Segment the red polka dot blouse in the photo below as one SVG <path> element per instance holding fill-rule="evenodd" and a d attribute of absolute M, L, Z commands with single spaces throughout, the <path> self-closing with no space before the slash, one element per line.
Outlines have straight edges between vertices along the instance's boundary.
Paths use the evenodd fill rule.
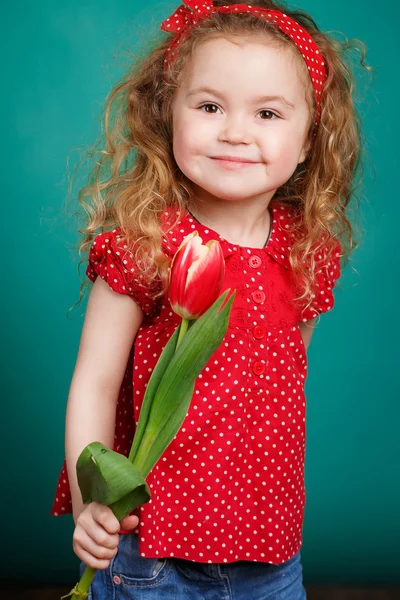
<path fill-rule="evenodd" d="M 187 234 L 197 230 L 204 243 L 212 239 L 220 240 L 226 262 L 226 276 L 223 289 L 237 289 L 227 335 L 198 378 L 190 407 L 181 429 L 147 478 L 152 494 L 151 501 L 138 509 L 140 553 L 143 557 L 177 557 L 197 562 L 228 563 L 243 560 L 279 564 L 290 559 L 301 547 L 305 500 L 304 474 L 306 405 L 304 391 L 307 369 L 306 353 L 298 322 L 309 320 L 333 307 L 333 287 L 340 273 L 340 253 L 324 261 L 317 274 L 317 291 L 310 306 L 302 310 L 294 301 L 295 293 L 289 261 L 291 211 L 287 206 L 276 204 L 271 207 L 272 224 L 270 236 L 264 248 L 248 248 L 232 244 L 201 224 L 187 212 L 173 231 L 166 232 L 163 242 L 164 252 L 171 258 Z M 167 297 L 151 300 L 145 287 L 138 279 L 133 257 L 119 241 L 120 230 L 116 229 L 97 235 L 91 246 L 87 274 L 93 282 L 100 275 L 116 292 L 130 295 L 143 309 L 145 316 L 136 337 L 117 402 L 114 450 L 128 456 L 147 382 L 163 348 L 179 323 L 179 317 L 172 312 Z M 56 516 L 72 512 L 66 465 L 64 460 L 51 513 Z"/>

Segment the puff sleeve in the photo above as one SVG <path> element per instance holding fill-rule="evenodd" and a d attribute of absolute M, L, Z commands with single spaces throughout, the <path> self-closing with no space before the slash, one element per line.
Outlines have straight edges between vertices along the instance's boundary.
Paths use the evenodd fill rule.
<path fill-rule="evenodd" d="M 341 254 L 341 250 L 339 242 L 337 242 L 328 259 L 325 259 L 323 255 L 318 256 L 320 263 L 317 267 L 314 296 L 310 304 L 305 307 L 301 313 L 300 320 L 304 322 L 319 316 L 321 314 L 330 311 L 334 305 L 334 298 L 333 291 L 335 284 L 341 273 L 340 260 Z"/>
<path fill-rule="evenodd" d="M 94 239 L 90 248 L 86 275 L 93 283 L 99 275 L 117 293 L 131 296 L 146 314 L 150 315 L 154 311 L 156 302 L 151 296 L 151 289 L 146 283 L 135 261 L 134 256 L 123 242 L 119 227 L 111 231 L 98 234 Z"/>

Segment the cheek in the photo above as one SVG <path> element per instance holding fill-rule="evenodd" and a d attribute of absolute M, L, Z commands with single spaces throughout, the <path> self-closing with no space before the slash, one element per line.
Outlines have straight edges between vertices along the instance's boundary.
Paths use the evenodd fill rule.
<path fill-rule="evenodd" d="M 295 135 L 278 135 L 276 136 L 270 135 L 266 144 L 265 145 L 265 155 L 267 162 L 276 162 L 280 164 L 285 165 L 290 169 L 293 165 L 297 165 L 298 160 L 301 150 L 301 146 L 300 142 Z"/>
<path fill-rule="evenodd" d="M 193 145 L 193 137 L 188 130 L 188 125 L 181 120 L 178 121 L 173 129 L 173 152 L 175 160 L 180 170 L 190 179 L 192 175 L 193 163 L 193 157 L 196 153 L 196 149 Z"/>
<path fill-rule="evenodd" d="M 181 119 L 177 120 L 173 128 L 173 149 L 176 161 L 178 162 L 185 163 L 189 162 L 192 158 L 198 154 L 201 154 L 201 150 L 203 145 L 204 132 L 195 121 L 195 119 Z"/>
<path fill-rule="evenodd" d="M 291 145 L 286 144 L 282 146 L 279 156 L 279 158 L 282 162 L 286 163 L 290 163 L 296 160 L 298 153 L 297 148 L 295 144 Z"/>
<path fill-rule="evenodd" d="M 174 124 L 173 129 L 173 150 L 174 156 L 178 166 L 182 166 L 181 165 L 182 160 L 187 152 L 186 143 L 187 142 L 186 137 L 184 134 L 184 130 L 180 121 Z"/>

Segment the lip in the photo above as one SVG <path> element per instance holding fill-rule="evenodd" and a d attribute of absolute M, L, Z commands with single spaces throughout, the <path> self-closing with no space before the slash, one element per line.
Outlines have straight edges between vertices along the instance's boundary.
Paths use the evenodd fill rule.
<path fill-rule="evenodd" d="M 210 157 L 215 160 L 229 161 L 239 163 L 249 163 L 256 164 L 257 161 L 255 161 L 245 158 L 241 157 L 229 156 L 218 156 L 214 157 Z"/>
<path fill-rule="evenodd" d="M 245 168 L 258 163 L 255 161 L 241 157 L 225 156 L 219 156 L 215 157 L 210 157 L 213 161 L 217 162 L 220 166 L 227 170 L 236 170 Z"/>

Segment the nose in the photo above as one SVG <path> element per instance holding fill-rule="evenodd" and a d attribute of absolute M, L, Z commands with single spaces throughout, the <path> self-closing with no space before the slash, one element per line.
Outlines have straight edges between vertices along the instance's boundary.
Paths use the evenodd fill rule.
<path fill-rule="evenodd" d="M 219 141 L 223 142 L 227 142 L 231 144 L 249 144 L 253 141 L 253 137 L 243 116 L 231 114 L 225 118 L 219 134 Z"/>

